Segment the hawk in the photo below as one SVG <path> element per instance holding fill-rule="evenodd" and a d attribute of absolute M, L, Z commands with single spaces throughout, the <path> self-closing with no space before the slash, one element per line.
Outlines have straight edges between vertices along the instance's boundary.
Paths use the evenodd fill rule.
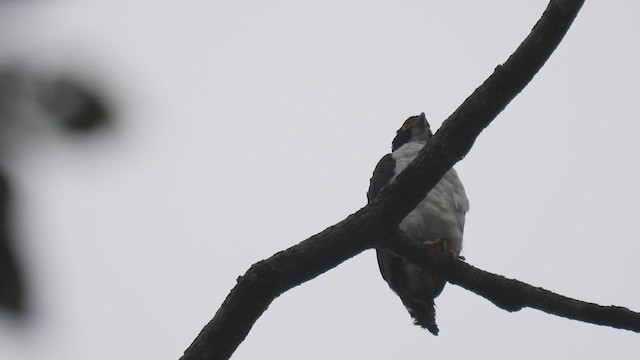
<path fill-rule="evenodd" d="M 469 208 L 469 202 L 462 184 L 455 170 L 451 168 L 418 205 L 404 218 L 399 227 L 409 239 L 428 245 L 438 245 L 444 247 L 452 256 L 457 257 L 461 251 L 465 219 L 465 215 Z M 434 298 L 438 296 L 444 288 L 445 280 L 384 250 L 377 250 L 377 259 L 382 276 L 389 286 L 400 298 L 414 320 L 414 323 L 437 335 L 439 331 L 435 319 L 435 307 Z M 367 196 L 369 203 L 373 200 L 383 187 L 389 184 L 414 160 L 429 138 L 433 135 L 424 113 L 417 116 L 409 117 L 398 131 L 392 142 L 392 152 L 381 159 L 374 170 Z"/>

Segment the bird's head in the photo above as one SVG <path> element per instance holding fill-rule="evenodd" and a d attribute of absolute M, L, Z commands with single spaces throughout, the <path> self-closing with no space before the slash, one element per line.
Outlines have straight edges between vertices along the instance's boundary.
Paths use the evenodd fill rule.
<path fill-rule="evenodd" d="M 429 124 L 424 113 L 424 112 L 417 116 L 411 116 L 403 123 L 402 127 L 398 130 L 396 135 L 392 142 L 392 152 L 398 149 L 403 145 L 409 142 L 420 142 L 425 143 L 432 135 Z"/>

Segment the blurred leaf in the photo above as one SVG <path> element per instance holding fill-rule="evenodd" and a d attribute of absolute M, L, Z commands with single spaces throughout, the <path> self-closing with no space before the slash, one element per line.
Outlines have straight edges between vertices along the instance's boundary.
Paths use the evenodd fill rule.
<path fill-rule="evenodd" d="M 9 201 L 9 188 L 7 179 L 2 171 L 0 174 L 0 306 L 1 306 L 15 313 L 23 313 L 25 310 L 25 302 L 23 276 L 16 257 L 12 247 L 12 240 L 10 234 L 8 223 L 9 219 L 8 213 Z"/>
<path fill-rule="evenodd" d="M 92 130 L 100 126 L 106 125 L 109 121 L 109 113 L 106 105 L 101 97 L 93 90 L 77 81 L 67 78 L 62 78 L 51 81 L 43 82 L 37 90 L 36 103 L 65 128 L 76 131 L 85 131 Z"/>

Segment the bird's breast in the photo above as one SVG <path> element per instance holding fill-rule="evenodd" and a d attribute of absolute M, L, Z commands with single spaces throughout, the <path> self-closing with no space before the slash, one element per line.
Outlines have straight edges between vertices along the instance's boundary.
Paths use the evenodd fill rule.
<path fill-rule="evenodd" d="M 400 224 L 400 228 L 411 238 L 417 241 L 435 240 L 447 237 L 452 243 L 453 248 L 459 253 L 461 249 L 465 215 L 469 208 L 469 203 L 463 186 L 455 170 L 450 169 L 419 204 Z M 395 161 L 395 176 L 405 169 L 410 162 L 415 158 L 424 145 L 423 143 L 407 143 L 391 154 Z"/>

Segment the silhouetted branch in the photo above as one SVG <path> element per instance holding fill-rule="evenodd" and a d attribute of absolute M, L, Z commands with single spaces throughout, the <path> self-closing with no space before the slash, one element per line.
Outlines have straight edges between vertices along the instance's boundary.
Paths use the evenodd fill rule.
<path fill-rule="evenodd" d="M 526 307 L 537 309 L 550 314 L 584 322 L 640 332 L 640 314 L 619 306 L 604 306 L 570 298 L 560 295 L 539 287 L 535 287 L 526 283 L 482 270 L 462 261 L 454 261 L 445 254 L 439 252 L 432 247 L 426 247 L 405 237 L 398 231 L 394 237 L 380 247 L 432 272 L 442 276 L 450 283 L 458 285 L 487 299 L 499 307 L 510 312 L 518 311 Z"/>
<path fill-rule="evenodd" d="M 387 240 L 396 236 L 396 230 L 400 222 L 454 164 L 466 155 L 480 133 L 528 83 L 543 65 L 560 42 L 583 4 L 584 0 L 553 0 L 529 35 L 505 63 L 497 67 L 494 72 L 443 124 L 439 131 L 430 139 L 414 162 L 408 167 L 368 205 L 339 223 L 300 243 L 252 266 L 232 290 L 214 317 L 205 327 L 186 351 L 182 359 L 228 359 L 246 336 L 255 322 L 277 296 L 294 287 L 317 276 L 366 249 L 381 245 Z M 488 280 L 484 285 L 491 287 L 493 283 Z"/>

